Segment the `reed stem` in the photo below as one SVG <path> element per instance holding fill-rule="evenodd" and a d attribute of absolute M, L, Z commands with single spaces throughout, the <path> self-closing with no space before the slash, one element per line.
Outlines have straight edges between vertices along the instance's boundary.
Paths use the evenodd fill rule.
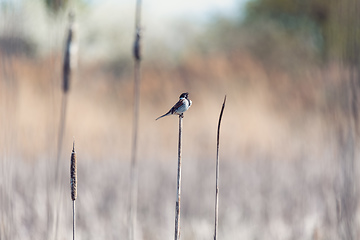
<path fill-rule="evenodd" d="M 223 104 L 221 110 L 218 123 L 217 134 L 217 144 L 216 163 L 216 187 L 215 206 L 215 223 L 214 236 L 214 240 L 217 240 L 218 232 L 218 211 L 219 193 L 219 145 L 220 127 L 223 113 L 225 105 L 226 100 L 226 96 L 225 96 Z"/>
<path fill-rule="evenodd" d="M 181 116 L 179 116 L 179 133 L 178 152 L 178 161 L 177 180 L 177 196 L 175 214 L 175 240 L 179 240 L 180 238 L 180 212 L 181 188 L 181 169 L 182 149 L 182 133 L 183 117 Z"/>
<path fill-rule="evenodd" d="M 61 212 L 60 210 L 61 206 L 62 193 L 63 189 L 61 184 L 62 180 L 60 161 L 62 149 L 63 138 L 65 130 L 67 105 L 67 100 L 70 87 L 70 83 L 75 70 L 77 66 L 77 48 L 76 33 L 75 14 L 72 12 L 70 12 L 68 17 L 69 23 L 64 54 L 63 68 L 62 75 L 63 79 L 62 90 L 63 90 L 62 101 L 60 117 L 60 123 L 58 136 L 57 157 L 56 155 L 55 184 L 59 189 L 56 199 L 57 203 L 55 207 L 55 234 L 54 239 L 57 240 L 58 236 L 58 231 Z"/>
<path fill-rule="evenodd" d="M 75 240 L 76 225 L 76 216 L 75 212 L 76 214 L 75 207 L 75 200 L 71 201 L 73 202 L 73 240 Z"/>
<path fill-rule="evenodd" d="M 136 221 L 137 209 L 137 202 L 138 180 L 137 152 L 137 146 L 139 114 L 140 89 L 141 75 L 141 36 L 140 32 L 141 8 L 141 0 L 137 0 L 136 4 L 135 19 L 135 39 L 133 48 L 134 66 L 134 101 L 133 124 L 133 138 L 131 156 L 130 182 L 130 196 L 129 219 L 129 239 L 134 240 L 135 238 Z"/>

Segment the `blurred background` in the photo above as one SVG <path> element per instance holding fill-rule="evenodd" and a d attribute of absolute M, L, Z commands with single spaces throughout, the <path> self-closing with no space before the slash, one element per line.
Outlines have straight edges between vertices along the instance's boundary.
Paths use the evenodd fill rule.
<path fill-rule="evenodd" d="M 212 239 L 214 225 L 216 133 L 218 119 L 224 95 L 227 99 L 221 128 L 220 155 L 219 239 L 360 239 L 358 158 L 360 67 L 360 2 L 356 0 L 204 0 L 188 1 L 143 0 L 141 13 L 142 47 L 138 152 L 138 206 L 136 239 L 169 239 L 173 238 L 176 193 L 178 121 L 173 115 L 155 122 L 156 118 L 168 111 L 182 93 L 187 91 L 194 105 L 185 113 L 183 133 L 183 173 L 181 220 L 181 239 Z M 127 239 L 128 232 L 130 164 L 133 118 L 134 61 L 132 57 L 132 47 L 135 36 L 135 1 L 123 0 L 0 0 L 0 239 L 69 239 L 72 235 L 72 215 L 68 175 L 73 138 L 75 136 L 78 165 L 77 239 Z M 58 199 L 55 173 L 62 90 L 62 64 L 70 8 L 75 9 L 79 50 L 79 63 L 70 85 L 67 104 L 66 120 L 60 166 L 62 192 Z M 58 225 L 54 219 L 54 211 L 60 201 Z"/>

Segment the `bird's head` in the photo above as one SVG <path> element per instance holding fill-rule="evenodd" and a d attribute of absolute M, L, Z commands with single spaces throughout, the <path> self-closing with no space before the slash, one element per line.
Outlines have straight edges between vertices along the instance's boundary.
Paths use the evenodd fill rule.
<path fill-rule="evenodd" d="M 180 95 L 180 99 L 187 99 L 188 97 L 188 92 L 184 93 L 183 93 Z"/>

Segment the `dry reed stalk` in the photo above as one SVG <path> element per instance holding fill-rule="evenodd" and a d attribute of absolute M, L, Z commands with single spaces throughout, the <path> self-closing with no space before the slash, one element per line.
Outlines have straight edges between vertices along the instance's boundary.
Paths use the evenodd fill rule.
<path fill-rule="evenodd" d="M 71 154 L 70 173 L 70 179 L 71 193 L 71 197 L 73 204 L 73 240 L 75 240 L 76 217 L 75 216 L 75 201 L 77 197 L 77 161 L 76 154 L 74 146 L 75 145 L 75 141 L 74 139 L 72 152 Z"/>
<path fill-rule="evenodd" d="M 56 170 L 60 169 L 59 168 L 59 164 L 61 153 L 63 136 L 64 132 L 66 116 L 67 95 L 70 87 L 70 83 L 73 73 L 77 66 L 77 54 L 78 48 L 76 38 L 76 32 L 75 15 L 72 11 L 69 14 L 69 24 L 64 54 L 63 69 L 62 76 L 63 74 L 63 83 L 62 85 L 63 95 L 61 111 L 60 125 L 58 143 L 57 161 Z M 58 171 L 56 171 L 56 176 L 58 175 Z"/>
<path fill-rule="evenodd" d="M 182 148 L 182 128 L 183 122 L 182 124 L 183 118 L 184 117 L 180 115 L 179 118 L 179 133 L 178 152 L 178 161 L 177 180 L 177 196 L 175 214 L 175 235 L 174 239 L 177 240 L 181 239 L 180 238 L 180 215 L 181 187 L 181 168 Z"/>
<path fill-rule="evenodd" d="M 59 180 L 59 168 L 62 146 L 63 138 L 65 126 L 66 115 L 67 99 L 67 95 L 69 90 L 71 77 L 72 79 L 73 72 L 77 66 L 77 48 L 78 50 L 76 39 L 76 33 L 75 14 L 71 11 L 69 14 L 69 24 L 64 54 L 63 71 L 62 73 L 63 77 L 63 81 L 62 88 L 63 92 L 61 109 L 60 122 L 58 137 L 57 157 L 56 162 L 56 173 L 55 178 L 58 183 Z"/>
<path fill-rule="evenodd" d="M 217 132 L 217 144 L 216 163 L 216 187 L 215 206 L 215 221 L 214 236 L 214 240 L 217 240 L 218 232 L 218 210 L 219 192 L 219 143 L 220 129 L 222 117 L 226 101 L 226 94 L 225 96 L 219 118 Z"/>
<path fill-rule="evenodd" d="M 138 180 L 137 152 L 138 121 L 139 117 L 139 102 L 140 97 L 139 90 L 140 92 L 141 70 L 141 36 L 140 32 L 141 28 L 140 26 L 141 12 L 141 0 L 137 0 L 136 6 L 135 19 L 135 39 L 133 49 L 133 55 L 135 64 L 134 67 L 134 101 L 133 124 L 133 129 L 132 138 L 133 140 L 132 145 L 131 158 L 130 181 L 130 196 L 129 219 L 129 239 L 131 240 L 135 239 L 136 220 L 137 210 L 137 202 Z"/>
<path fill-rule="evenodd" d="M 58 229 L 60 214 L 60 210 L 62 191 L 61 185 L 60 162 L 61 155 L 62 149 L 62 145 L 65 128 L 66 116 L 67 102 L 67 98 L 73 73 L 77 66 L 77 54 L 78 48 L 76 38 L 76 33 L 75 14 L 71 11 L 69 14 L 69 24 L 65 49 L 63 67 L 63 83 L 62 88 L 63 92 L 59 126 L 58 141 L 56 161 L 55 176 L 55 185 L 58 186 L 59 191 L 56 200 L 57 202 L 55 210 L 55 234 L 54 238 L 57 239 Z"/>

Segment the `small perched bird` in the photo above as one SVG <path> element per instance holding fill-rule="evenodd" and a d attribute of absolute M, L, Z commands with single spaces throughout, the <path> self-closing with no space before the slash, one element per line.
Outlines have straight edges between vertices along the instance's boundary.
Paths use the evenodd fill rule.
<path fill-rule="evenodd" d="M 161 116 L 156 119 L 157 120 L 163 117 L 176 114 L 182 117 L 183 117 L 183 113 L 188 110 L 191 105 L 192 105 L 192 101 L 189 99 L 188 98 L 188 94 L 187 92 L 181 94 L 178 102 L 165 114 Z"/>

